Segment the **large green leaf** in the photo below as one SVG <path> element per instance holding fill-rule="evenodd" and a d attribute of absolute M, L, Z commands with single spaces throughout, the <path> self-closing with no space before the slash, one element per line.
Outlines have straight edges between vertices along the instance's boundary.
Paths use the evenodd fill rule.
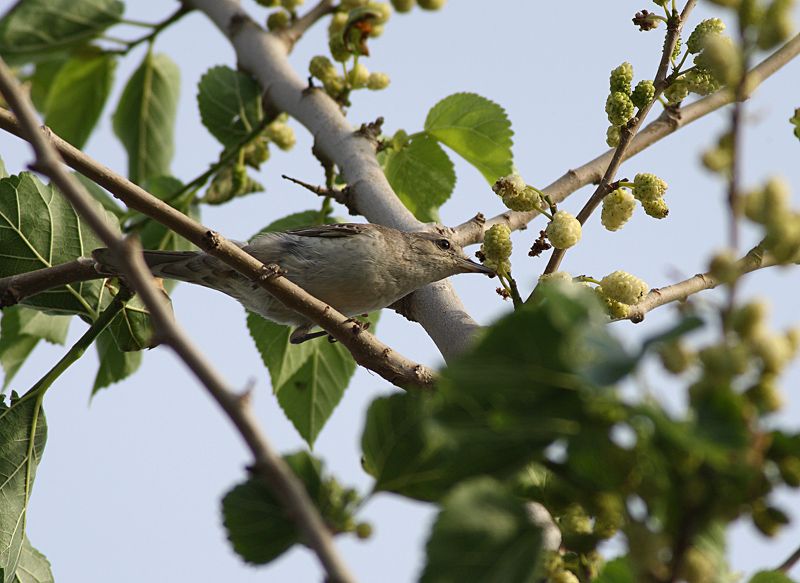
<path fill-rule="evenodd" d="M 139 368 L 142 358 L 142 352 L 121 352 L 111 331 L 107 329 L 101 333 L 96 342 L 100 364 L 92 390 L 93 395 L 101 389 L 118 382 L 133 374 Z"/>
<path fill-rule="evenodd" d="M 476 94 L 468 93 L 458 93 L 445 98 L 439 102 L 429 111 L 425 124 L 425 130 L 439 141 L 451 148 L 480 171 L 489 183 L 493 183 L 500 177 L 511 173 L 513 164 L 511 147 L 513 134 L 510 123 L 503 108 L 497 104 Z"/>
<path fill-rule="evenodd" d="M 148 218 L 144 222 L 139 234 L 144 249 L 178 251 L 186 251 L 195 249 L 194 245 L 186 239 L 160 223 Z M 149 192 L 158 198 L 165 201 L 194 220 L 200 220 L 199 205 L 188 199 L 177 201 L 172 200 L 173 195 L 184 187 L 183 183 L 176 178 L 169 176 L 158 176 L 147 181 L 147 188 Z"/>
<path fill-rule="evenodd" d="M 21 558 L 25 538 L 26 512 L 37 467 L 45 446 L 47 430 L 45 417 L 39 401 L 35 397 L 13 402 L 10 406 L 6 403 L 0 404 L 0 476 L 4 477 L 0 483 L 0 568 L 3 572 L 2 583 L 10 583 L 14 581 Z"/>
<path fill-rule="evenodd" d="M 54 583 L 54 578 L 51 571 L 50 564 L 46 557 L 40 552 L 32 546 L 26 535 L 24 540 L 16 572 L 15 583 Z"/>
<path fill-rule="evenodd" d="M 778 571 L 760 571 L 753 576 L 749 581 L 749 583 L 795 583 L 795 580 L 789 577 L 785 573 Z"/>
<path fill-rule="evenodd" d="M 224 146 L 229 147 L 239 143 L 260 124 L 263 117 L 261 102 L 261 89 L 255 80 L 248 75 L 225 66 L 215 66 L 207 71 L 199 82 L 197 99 L 202 122 L 213 136 L 217 138 Z"/>
<path fill-rule="evenodd" d="M 126 148 L 129 160 L 129 178 L 140 185 L 150 178 L 169 174 L 169 165 L 174 153 L 174 128 L 180 85 L 180 73 L 176 64 L 165 54 L 155 55 L 148 51 L 142 63 L 128 81 L 113 117 L 114 132 Z"/>
<path fill-rule="evenodd" d="M 505 582 L 534 583 L 537 579 L 542 548 L 542 535 L 539 527 L 533 524 L 522 502 L 505 489 L 502 484 L 490 478 L 478 478 L 458 485 L 443 501 L 442 508 L 434 524 L 431 535 L 426 545 L 427 559 L 420 581 L 424 583 L 454 583 L 468 581 L 475 583 L 498 583 Z"/>
<path fill-rule="evenodd" d="M 386 150 L 382 161 L 385 174 L 393 189 L 404 204 L 420 220 L 424 222 L 439 221 L 438 209 L 451 195 L 456 181 L 456 177 L 453 165 L 447 154 L 434 139 L 423 133 L 413 137 L 398 150 Z"/>
<path fill-rule="evenodd" d="M 619 557 L 606 563 L 593 583 L 636 583 L 636 578 L 633 570 L 630 565 L 627 557 Z"/>
<path fill-rule="evenodd" d="M 49 315 L 17 305 L 3 309 L 0 324 L 0 361 L 5 373 L 3 388 L 7 387 L 21 366 L 41 339 L 53 343 L 64 344 L 71 318 L 66 316 L 55 316 Z"/>
<path fill-rule="evenodd" d="M 253 313 L 248 313 L 247 320 L 248 329 L 269 372 L 273 389 L 284 412 L 304 439 L 312 446 L 317 437 L 340 400 L 357 366 L 347 349 L 336 343 L 329 343 L 323 338 L 296 345 L 289 343 L 291 328 L 270 322 Z M 376 312 L 367 319 L 374 325 L 378 317 Z"/>
<path fill-rule="evenodd" d="M 39 54 L 76 45 L 100 34 L 107 28 L 119 22 L 124 10 L 124 4 L 119 0 L 21 0 L 0 22 L 0 54 L 5 58 L 19 59 L 33 57 Z"/>
<path fill-rule="evenodd" d="M 303 542 L 287 510 L 278 500 L 262 478 L 252 477 L 228 492 L 222 502 L 224 524 L 235 551 L 248 563 L 261 564 L 270 562 L 295 544 Z M 335 533 L 352 528 L 353 520 L 352 516 L 359 499 L 354 491 L 344 489 L 332 478 L 324 476 L 322 463 L 306 451 L 284 456 L 285 462 L 303 484 L 310 498 L 322 516 L 327 526 Z"/>
<path fill-rule="evenodd" d="M 39 111 L 44 112 L 48 97 L 51 91 L 55 77 L 66 62 L 68 57 L 61 53 L 56 53 L 51 58 L 37 62 L 33 74 L 27 79 L 30 87 L 30 98 L 34 105 Z"/>
<path fill-rule="evenodd" d="M 80 218 L 69 203 L 55 188 L 44 184 L 31 173 L 24 173 L 0 179 L 0 277 L 22 273 L 63 263 L 89 254 L 93 249 L 103 246 L 101 242 Z M 26 299 L 23 303 L 32 307 L 59 313 L 80 314 L 93 319 L 101 308 L 102 285 L 100 281 L 87 281 L 56 288 Z M 101 210 L 98 202 L 97 207 L 103 213 L 110 227 L 118 230 L 118 223 L 113 215 Z"/>
<path fill-rule="evenodd" d="M 44 108 L 45 123 L 57 134 L 80 149 L 86 142 L 100 116 L 111 89 L 117 60 L 113 55 L 95 52 L 84 54 L 77 54 L 67 61 L 58 71 L 53 80 Z"/>

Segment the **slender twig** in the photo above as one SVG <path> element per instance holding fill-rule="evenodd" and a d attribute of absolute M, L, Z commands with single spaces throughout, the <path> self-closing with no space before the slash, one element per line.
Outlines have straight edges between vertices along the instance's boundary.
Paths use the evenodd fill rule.
<path fill-rule="evenodd" d="M 80 258 L 73 261 L 46 268 L 0 278 L 0 308 L 12 306 L 23 301 L 27 298 L 47 290 L 76 282 L 96 279 L 104 277 L 96 271 L 94 261 L 88 258 Z"/>
<path fill-rule="evenodd" d="M 685 126 L 706 116 L 735 101 L 735 96 L 731 88 L 723 88 L 716 92 L 679 109 L 667 109 L 655 120 L 642 129 L 631 142 L 623 158 L 627 160 Z M 541 190 L 556 202 L 561 202 L 577 190 L 589 184 L 598 183 L 617 150 L 609 150 L 585 164 L 569 170 L 556 180 Z M 460 245 L 465 246 L 482 242 L 485 230 L 496 224 L 506 224 L 512 230 L 522 229 L 540 213 L 535 211 L 529 212 L 506 211 L 479 224 L 471 219 L 456 227 L 455 239 Z M 782 46 L 748 73 L 745 85 L 747 91 L 743 98 L 747 99 L 759 85 L 800 54 L 800 33 Z"/>
<path fill-rule="evenodd" d="M 180 19 L 194 9 L 189 6 L 181 3 L 181 6 L 171 15 L 161 22 L 150 24 L 127 20 L 122 22 L 126 24 L 151 28 L 150 32 L 138 38 L 131 41 L 127 41 L 120 39 L 109 39 L 125 45 L 124 49 L 108 51 L 112 53 L 125 55 L 142 43 L 153 41 L 160 32 L 167 27 Z"/>
<path fill-rule="evenodd" d="M 633 119 L 621 130 L 619 143 L 608 166 L 595 191 L 581 209 L 576 218 L 583 225 L 600 204 L 605 196 L 611 192 L 611 183 L 625 157 L 626 151 L 657 99 L 663 92 L 667 85 L 666 81 L 670 65 L 672 52 L 679 37 L 684 23 L 698 0 L 688 0 L 681 14 L 674 12 L 670 17 L 667 23 L 667 31 L 660 61 L 654 80 L 655 92 L 653 99 L 638 111 Z M 553 252 L 544 271 L 546 275 L 557 270 L 566 252 L 565 249 L 554 248 Z"/>
<path fill-rule="evenodd" d="M 367 331 L 356 331 L 350 319 L 309 294 L 287 279 L 275 276 L 275 270 L 266 266 L 218 233 L 209 229 L 88 156 L 44 127 L 41 133 L 58 151 L 68 165 L 107 190 L 127 205 L 154 219 L 216 257 L 273 295 L 288 307 L 302 314 L 327 331 L 351 352 L 356 362 L 378 374 L 390 382 L 399 386 L 431 387 L 435 382 L 435 374 L 432 370 L 413 361 L 396 352 Z M 0 108 L 0 128 L 23 138 L 24 133 L 12 114 Z"/>
<path fill-rule="evenodd" d="M 177 353 L 226 413 L 249 447 L 254 458 L 254 469 L 275 493 L 302 534 L 305 543 L 314 550 L 332 580 L 339 582 L 350 582 L 354 579 L 333 545 L 332 536 L 301 482 L 267 441 L 255 419 L 247 398 L 238 396 L 211 366 L 174 320 L 163 295 L 155 286 L 135 240 L 124 240 L 117 236 L 91 202 L 91 198 L 76 179 L 65 170 L 57 151 L 39 130 L 35 112 L 4 61 L 0 57 L 0 91 L 18 117 L 22 133 L 33 147 L 36 154 L 36 168 L 48 176 L 70 202 L 77 212 L 117 257 L 127 281 L 141 298 L 148 309 L 158 338 Z"/>
<path fill-rule="evenodd" d="M 319 196 L 333 199 L 344 206 L 348 206 L 349 202 L 348 192 L 347 188 L 341 189 L 329 188 L 319 185 L 315 185 L 287 175 L 281 175 L 282 178 L 300 186 Z"/>
<path fill-rule="evenodd" d="M 276 33 L 285 41 L 289 50 L 293 47 L 306 31 L 322 18 L 334 11 L 333 0 L 320 0 L 320 2 L 301 17 L 295 20 L 288 28 L 281 30 Z"/>
<path fill-rule="evenodd" d="M 704 290 L 712 289 L 718 286 L 720 282 L 709 272 L 698 274 L 680 282 L 664 287 L 651 290 L 638 304 L 630 307 L 626 318 L 634 322 L 641 322 L 644 318 L 646 313 L 660 306 L 676 301 L 682 301 L 694 294 Z M 760 269 L 777 265 L 779 263 L 770 255 L 765 255 L 761 247 L 755 247 L 737 262 L 738 272 L 743 275 Z"/>
<path fill-rule="evenodd" d="M 794 567 L 800 560 L 800 547 L 798 547 L 783 563 L 774 570 L 786 573 Z"/>

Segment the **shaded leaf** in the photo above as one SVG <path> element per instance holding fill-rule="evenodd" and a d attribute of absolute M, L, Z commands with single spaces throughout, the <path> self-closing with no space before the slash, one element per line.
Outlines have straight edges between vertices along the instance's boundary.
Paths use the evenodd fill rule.
<path fill-rule="evenodd" d="M 213 136 L 219 140 L 225 147 L 234 146 L 240 142 L 261 123 L 263 116 L 261 101 L 261 90 L 257 82 L 250 76 L 225 66 L 215 66 L 208 70 L 199 81 L 197 99 L 202 122 Z"/>
<path fill-rule="evenodd" d="M 165 54 L 155 55 L 148 51 L 142 63 L 128 81 L 113 117 L 114 132 L 126 148 L 129 161 L 129 178 L 140 185 L 152 177 L 169 174 L 169 165 L 174 153 L 174 125 L 180 86 L 180 74 L 178 66 Z"/>
<path fill-rule="evenodd" d="M 421 221 L 426 222 L 439 221 L 438 209 L 451 195 L 456 181 L 456 177 L 453 165 L 447 154 L 434 139 L 425 134 L 418 134 L 398 150 L 385 150 L 382 162 L 385 174 L 393 189 L 403 203 Z"/>
<path fill-rule="evenodd" d="M 111 89 L 118 58 L 112 55 L 95 52 L 88 54 L 77 54 L 64 63 L 51 81 L 52 85 L 44 106 L 45 123 L 57 134 L 78 148 L 83 147 L 95 126 L 102 111 Z"/>
<path fill-rule="evenodd" d="M 634 572 L 629 563 L 627 557 L 619 557 L 605 564 L 597 578 L 593 580 L 593 583 L 636 583 L 636 578 Z"/>
<path fill-rule="evenodd" d="M 310 341 L 297 345 L 290 344 L 291 327 L 270 322 L 253 313 L 248 313 L 247 320 L 248 328 L 264 363 L 268 368 L 273 389 L 284 412 L 307 443 L 312 446 L 318 435 L 342 397 L 357 367 L 348 350 L 337 343 L 326 342 L 324 338 Z M 379 314 L 375 313 L 367 319 L 374 326 Z"/>
<path fill-rule="evenodd" d="M 111 332 L 107 329 L 102 332 L 96 341 L 96 345 L 100 364 L 92 390 L 92 396 L 101 389 L 123 380 L 134 373 L 139 368 L 142 358 L 142 352 L 123 352 L 119 349 Z"/>
<path fill-rule="evenodd" d="M 228 537 L 237 553 L 248 563 L 263 564 L 270 562 L 295 544 L 300 543 L 301 539 L 285 508 L 275 497 L 272 490 L 261 478 L 252 477 L 245 482 L 235 487 L 226 494 L 222 501 L 223 518 Z M 333 478 L 323 476 L 323 464 L 306 451 L 284 456 L 284 460 L 302 483 L 315 506 L 334 533 L 345 529 L 345 524 L 353 522 L 352 517 L 354 506 L 358 501 L 358 497 L 352 490 L 344 490 Z"/>
<path fill-rule="evenodd" d="M 760 571 L 753 576 L 749 581 L 749 583 L 794 583 L 794 579 L 779 571 Z"/>
<path fill-rule="evenodd" d="M 0 180 L 0 277 L 22 273 L 63 263 L 84 256 L 88 256 L 93 249 L 101 247 L 102 243 L 91 230 L 79 217 L 67 200 L 53 187 L 44 184 L 31 173 L 23 173 L 17 176 L 11 176 Z M 24 300 L 25 305 L 58 313 L 81 314 L 93 319 L 101 307 L 102 285 L 100 281 L 87 281 L 52 289 Z M 118 223 L 111 213 L 103 212 L 110 227 L 118 231 Z"/>
<path fill-rule="evenodd" d="M 426 564 L 420 579 L 421 583 L 438 583 L 470 581 L 476 583 L 496 583 L 508 581 L 535 583 L 542 549 L 542 537 L 540 528 L 532 523 L 522 502 L 507 491 L 501 483 L 489 478 L 478 478 L 459 485 L 444 499 L 426 546 Z"/>
<path fill-rule="evenodd" d="M 53 343 L 64 344 L 71 318 L 66 316 L 53 316 L 17 305 L 9 307 L 3 309 L 0 324 L 0 362 L 5 372 L 3 388 L 7 387 L 20 367 L 41 339 Z"/>
<path fill-rule="evenodd" d="M 118 0 L 25 0 L 19 2 L 0 22 L 0 53 L 6 58 L 19 59 L 32 57 L 42 53 L 73 46 L 86 41 L 100 34 L 107 28 L 119 22 L 124 10 L 124 4 Z"/>
<path fill-rule="evenodd" d="M 458 93 L 442 99 L 429 111 L 425 124 L 425 130 L 432 136 L 452 149 L 480 171 L 489 183 L 493 184 L 498 178 L 510 174 L 513 166 L 511 125 L 503 108 L 497 104 L 481 96 L 471 93 Z"/>
<path fill-rule="evenodd" d="M 90 179 L 78 173 L 73 173 L 73 176 L 78 180 L 91 196 L 101 204 L 103 208 L 119 218 L 124 214 L 124 210 L 106 190 L 98 185 Z"/>
<path fill-rule="evenodd" d="M 42 113 L 45 109 L 47 100 L 52 88 L 54 80 L 59 71 L 64 65 L 68 57 L 64 54 L 57 53 L 50 59 L 38 62 L 33 73 L 29 79 L 31 100 L 36 108 Z"/>
<path fill-rule="evenodd" d="M 37 467 L 45 446 L 47 431 L 46 420 L 39 401 L 35 398 L 14 401 L 10 406 L 5 403 L 0 404 L 0 476 L 4 477 L 0 485 L 0 567 L 3 571 L 2 583 L 13 583 L 23 552 L 23 546 L 25 538 L 26 512 Z"/>
<path fill-rule="evenodd" d="M 178 251 L 187 251 L 195 249 L 194 245 L 188 240 L 154 220 L 146 218 L 139 233 L 142 245 L 145 249 Z M 182 189 L 184 185 L 180 180 L 171 176 L 159 176 L 148 180 L 147 185 L 148 191 L 155 196 L 164 201 L 193 219 L 199 221 L 200 217 L 199 205 L 189 201 L 173 201 L 173 195 Z"/>

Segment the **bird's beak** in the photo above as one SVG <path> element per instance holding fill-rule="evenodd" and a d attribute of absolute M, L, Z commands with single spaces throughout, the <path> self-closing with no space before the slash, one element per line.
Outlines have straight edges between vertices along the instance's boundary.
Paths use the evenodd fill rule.
<path fill-rule="evenodd" d="M 465 257 L 461 257 L 459 260 L 459 266 L 464 273 L 480 273 L 490 275 L 496 275 L 496 272 L 492 269 L 486 266 L 471 260 Z"/>

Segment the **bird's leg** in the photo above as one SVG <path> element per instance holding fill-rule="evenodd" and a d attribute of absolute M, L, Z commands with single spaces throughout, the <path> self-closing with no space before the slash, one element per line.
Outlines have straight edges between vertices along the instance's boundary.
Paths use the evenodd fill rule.
<path fill-rule="evenodd" d="M 311 333 L 309 331 L 312 325 L 303 325 L 294 330 L 290 336 L 290 344 L 300 344 L 309 340 L 328 335 L 328 334 L 325 330 Z"/>

